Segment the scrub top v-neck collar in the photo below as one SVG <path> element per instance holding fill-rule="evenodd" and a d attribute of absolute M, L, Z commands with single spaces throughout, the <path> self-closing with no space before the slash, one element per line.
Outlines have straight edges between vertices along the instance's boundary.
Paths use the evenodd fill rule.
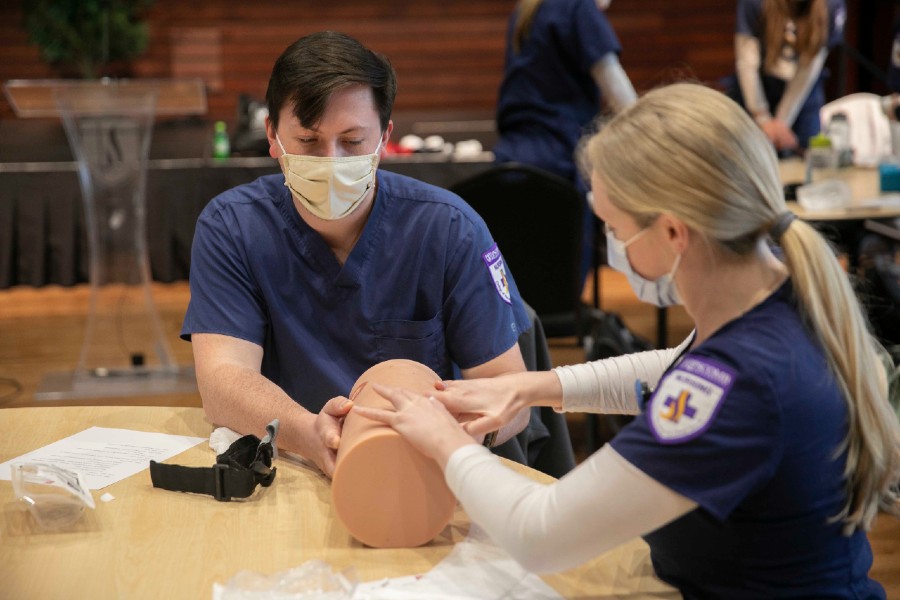
<path fill-rule="evenodd" d="M 383 217 L 386 194 L 380 194 L 381 182 L 377 182 L 371 210 L 360 235 L 342 266 L 335 254 L 319 233 L 303 220 L 294 204 L 290 191 L 285 188 L 284 194 L 280 199 L 279 206 L 287 221 L 301 255 L 309 262 L 326 286 L 334 286 L 339 288 L 358 287 L 364 270 L 369 261 L 377 234 L 380 222 Z"/>

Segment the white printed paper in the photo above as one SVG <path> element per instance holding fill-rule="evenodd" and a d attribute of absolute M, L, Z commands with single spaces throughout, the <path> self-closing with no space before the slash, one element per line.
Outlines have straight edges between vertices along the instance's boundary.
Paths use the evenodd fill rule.
<path fill-rule="evenodd" d="M 203 442 L 206 438 L 153 433 L 111 428 L 92 427 L 36 450 L 0 464 L 0 480 L 11 480 L 10 466 L 15 463 L 26 462 L 37 462 L 51 464 L 82 473 L 90 490 L 99 490 L 148 468 L 150 460 L 163 461 Z"/>

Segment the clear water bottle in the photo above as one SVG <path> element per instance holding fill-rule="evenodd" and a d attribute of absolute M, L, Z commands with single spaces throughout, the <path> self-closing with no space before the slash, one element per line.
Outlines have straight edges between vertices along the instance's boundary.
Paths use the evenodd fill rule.
<path fill-rule="evenodd" d="M 832 147 L 837 156 L 838 167 L 844 167 L 852 165 L 853 161 L 853 154 L 850 139 L 850 126 L 848 118 L 846 114 L 842 112 L 836 112 L 831 117 L 826 128 L 828 137 L 831 141 Z"/>
<path fill-rule="evenodd" d="M 838 167 L 838 157 L 832 145 L 831 139 L 823 133 L 819 133 L 809 139 L 809 143 L 806 155 L 806 183 L 811 183 L 835 178 L 837 175 L 836 171 Z"/>
<path fill-rule="evenodd" d="M 223 121 L 216 121 L 214 128 L 213 142 L 212 157 L 219 159 L 230 157 L 230 143 L 226 127 L 226 123 Z"/>

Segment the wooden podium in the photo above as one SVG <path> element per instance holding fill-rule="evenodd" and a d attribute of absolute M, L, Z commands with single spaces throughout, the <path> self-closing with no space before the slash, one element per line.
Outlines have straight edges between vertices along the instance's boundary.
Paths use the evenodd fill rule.
<path fill-rule="evenodd" d="M 52 400 L 190 392 L 197 389 L 192 367 L 179 367 L 172 358 L 152 296 L 145 219 L 145 197 L 147 162 L 155 115 L 179 115 L 202 114 L 206 111 L 205 90 L 201 80 L 49 80 L 33 81 L 18 80 L 6 82 L 4 90 L 18 117 L 61 116 L 70 147 L 77 161 L 88 237 L 90 296 L 86 330 L 78 364 L 72 372 L 47 373 L 35 393 L 35 400 Z"/>

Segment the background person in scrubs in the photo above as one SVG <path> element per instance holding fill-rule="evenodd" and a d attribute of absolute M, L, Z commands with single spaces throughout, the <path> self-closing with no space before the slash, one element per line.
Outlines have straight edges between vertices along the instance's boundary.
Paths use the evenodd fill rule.
<path fill-rule="evenodd" d="M 516 340 L 531 324 L 503 258 L 482 220 L 458 197 L 442 189 L 376 168 L 392 130 L 391 111 L 396 91 L 395 73 L 388 61 L 343 33 L 325 32 L 305 36 L 286 49 L 274 65 L 267 92 L 269 154 L 278 160 L 284 175 L 265 176 L 213 198 L 199 217 L 193 244 L 190 278 L 191 297 L 181 336 L 192 341 L 199 391 L 209 420 L 244 434 L 262 431 L 273 418 L 281 419 L 279 445 L 313 461 L 328 475 L 332 474 L 343 419 L 352 404 L 345 397 L 360 374 L 376 363 L 393 358 L 411 359 L 426 364 L 444 378 L 452 378 L 456 365 L 464 377 L 488 377 L 526 370 Z M 501 442 L 526 426 L 528 409 L 498 435 Z"/>
<path fill-rule="evenodd" d="M 608 7 L 610 0 L 520 0 L 509 21 L 504 75 L 500 86 L 497 111 L 498 141 L 493 150 L 497 162 L 519 162 L 540 168 L 572 181 L 585 194 L 588 188 L 579 176 L 574 155 L 579 141 L 604 104 L 615 112 L 633 102 L 637 96 L 619 60 L 620 44 L 603 11 Z M 582 276 L 586 275 L 591 262 L 594 220 L 589 204 L 585 202 L 585 226 Z"/>
<path fill-rule="evenodd" d="M 891 93 L 883 98 L 883 108 L 885 113 L 891 121 L 896 121 L 900 120 L 900 17 L 894 20 L 893 29 L 893 34 L 890 58 L 887 70 L 887 84 Z"/>
<path fill-rule="evenodd" d="M 736 80 L 731 80 L 729 95 L 743 104 L 777 150 L 788 151 L 807 147 L 809 138 L 819 133 L 821 128 L 819 112 L 825 101 L 822 72 L 829 50 L 841 41 L 846 15 L 844 0 L 738 0 L 735 39 Z"/>
<path fill-rule="evenodd" d="M 543 572 L 572 568 L 638 535 L 648 542 L 655 573 L 688 598 L 885 598 L 884 589 L 868 577 L 873 556 L 865 533 L 880 507 L 900 515 L 900 425 L 887 399 L 887 375 L 849 279 L 823 236 L 786 209 L 775 152 L 760 129 L 738 105 L 717 91 L 690 83 L 655 89 L 616 117 L 588 144 L 595 212 L 606 223 L 610 265 L 624 272 L 641 300 L 683 304 L 696 329 L 679 348 L 629 355 L 576 366 L 483 381 L 447 382 L 429 398 L 396 388 L 374 388 L 392 401 L 395 411 L 356 407 L 355 412 L 387 422 L 444 468 L 446 480 L 472 520 L 527 568 Z M 489 428 L 529 405 L 554 406 L 561 410 L 640 413 L 613 440 L 553 485 L 542 485 L 512 471 L 472 441 L 469 433 Z M 650 393 L 635 394 L 636 379 L 653 387 Z M 664 129 L 671 135 L 650 137 L 639 132 Z M 463 429 L 453 415 L 473 417 Z M 773 242 L 781 246 L 782 261 L 770 249 Z"/>

